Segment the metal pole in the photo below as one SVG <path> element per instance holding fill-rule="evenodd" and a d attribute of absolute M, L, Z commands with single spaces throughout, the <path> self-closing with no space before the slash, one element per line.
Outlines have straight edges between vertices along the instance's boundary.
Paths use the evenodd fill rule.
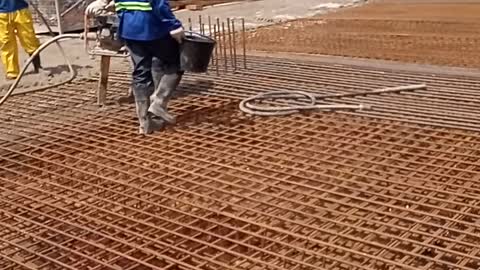
<path fill-rule="evenodd" d="M 192 31 L 192 19 L 189 17 L 188 19 L 189 31 Z"/>
<path fill-rule="evenodd" d="M 215 39 L 215 36 L 214 36 L 212 31 L 211 16 L 208 16 L 209 33 L 209 36 L 214 39 Z M 212 57 L 212 64 L 214 64 L 214 60 L 216 56 L 217 55 L 213 56 Z M 216 45 L 215 47 L 217 47 Z"/>
<path fill-rule="evenodd" d="M 198 22 L 199 28 L 200 30 L 198 31 L 202 34 L 203 34 L 202 29 L 202 16 L 200 15 L 198 15 Z"/>
<path fill-rule="evenodd" d="M 228 37 L 229 49 L 230 59 L 232 67 L 233 67 L 234 64 L 233 59 L 233 53 L 232 44 L 231 29 L 230 18 L 227 18 L 227 29 Z"/>
<path fill-rule="evenodd" d="M 201 34 L 204 35 L 205 35 L 205 26 L 206 26 L 203 22 L 200 27 L 201 31 Z M 213 53 L 211 56 L 211 60 L 213 61 Z M 207 68 L 206 74 L 209 74 L 209 72 Z"/>
<path fill-rule="evenodd" d="M 226 35 L 225 28 L 225 24 L 226 23 L 222 22 L 222 33 L 224 44 L 223 48 L 224 50 L 224 56 L 225 72 L 228 72 L 228 65 L 227 48 Z"/>
<path fill-rule="evenodd" d="M 55 7 L 56 11 L 57 23 L 58 31 L 60 35 L 64 33 L 63 31 L 62 22 L 62 18 L 60 10 L 60 4 L 59 0 L 55 0 Z"/>
<path fill-rule="evenodd" d="M 218 46 L 215 46 L 215 56 L 213 60 L 212 58 L 212 62 L 214 60 L 215 63 L 217 76 L 219 76 L 219 72 L 218 59 Z M 217 37 L 217 26 L 218 25 L 214 24 L 214 28 L 213 33 L 215 41 L 216 39 L 217 44 L 219 44 Z"/>
<path fill-rule="evenodd" d="M 245 20 L 246 19 L 242 18 L 242 32 L 243 48 L 243 62 L 245 70 L 247 68 L 246 59 L 246 35 L 245 24 Z"/>
<path fill-rule="evenodd" d="M 213 36 L 212 29 L 211 18 L 212 17 L 208 16 L 208 20 L 209 30 L 209 36 L 212 37 Z"/>
<path fill-rule="evenodd" d="M 218 18 L 216 18 L 216 25 L 217 41 L 219 46 L 219 50 L 217 56 L 217 63 L 219 66 L 219 61 L 222 56 L 223 47 L 221 33 L 221 28 L 220 19 Z"/>
<path fill-rule="evenodd" d="M 232 26 L 233 40 L 233 61 L 234 71 L 236 70 L 237 66 L 237 60 L 236 43 L 236 34 L 235 25 L 235 21 L 233 18 L 232 22 Z"/>

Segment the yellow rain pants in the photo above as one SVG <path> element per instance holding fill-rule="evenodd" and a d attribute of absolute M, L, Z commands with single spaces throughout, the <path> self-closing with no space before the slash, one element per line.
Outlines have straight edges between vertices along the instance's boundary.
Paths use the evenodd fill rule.
<path fill-rule="evenodd" d="M 19 57 L 16 36 L 18 36 L 20 42 L 26 53 L 30 55 L 35 52 L 40 45 L 39 41 L 36 36 L 33 25 L 32 15 L 27 7 L 25 8 L 14 12 L 6 13 L 0 13 L 0 39 L 1 57 L 6 73 L 6 77 L 11 79 L 16 78 L 19 74 Z"/>

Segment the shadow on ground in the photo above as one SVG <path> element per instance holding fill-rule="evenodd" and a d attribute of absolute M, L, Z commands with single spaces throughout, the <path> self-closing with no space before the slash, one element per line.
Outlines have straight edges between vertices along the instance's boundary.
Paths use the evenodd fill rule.
<path fill-rule="evenodd" d="M 65 72 L 69 72 L 69 70 L 68 65 L 58 65 L 60 66 L 50 67 L 45 67 L 44 70 L 46 70 L 52 76 L 53 76 L 64 73 Z M 93 68 L 93 66 L 87 65 L 83 66 L 74 64 L 72 67 L 75 72 L 78 73 L 79 70 L 85 69 L 89 69 Z"/>
<path fill-rule="evenodd" d="M 182 81 L 173 96 L 173 98 L 178 98 L 186 96 L 193 94 L 203 94 L 207 92 L 213 87 L 214 83 L 212 80 L 206 79 L 194 79 L 196 80 L 186 81 Z"/>

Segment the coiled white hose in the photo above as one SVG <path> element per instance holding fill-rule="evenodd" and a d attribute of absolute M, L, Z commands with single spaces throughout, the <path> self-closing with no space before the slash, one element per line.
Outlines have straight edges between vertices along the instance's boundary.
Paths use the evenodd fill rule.
<path fill-rule="evenodd" d="M 300 112 L 306 110 L 321 110 L 344 109 L 369 109 L 370 105 L 361 104 L 357 105 L 339 104 L 331 104 L 327 105 L 323 104 L 316 104 L 318 100 L 324 99 L 339 98 L 362 96 L 386 93 L 392 93 L 404 91 L 411 91 L 415 90 L 426 89 L 427 85 L 425 84 L 415 84 L 417 85 L 402 86 L 398 87 L 384 88 L 367 92 L 343 94 L 325 95 L 312 94 L 304 91 L 278 91 L 263 93 L 248 98 L 241 101 L 239 107 L 242 112 L 253 115 L 262 116 L 282 116 Z M 295 104 L 284 106 L 265 106 L 252 104 L 256 102 L 269 99 L 273 103 L 275 99 L 286 100 L 290 100 L 295 101 Z M 298 98 L 308 98 L 308 104 L 302 105 L 298 105 Z"/>

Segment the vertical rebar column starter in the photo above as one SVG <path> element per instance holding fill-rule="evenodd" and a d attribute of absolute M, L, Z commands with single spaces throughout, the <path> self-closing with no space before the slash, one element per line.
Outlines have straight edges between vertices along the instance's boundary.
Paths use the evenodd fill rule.
<path fill-rule="evenodd" d="M 208 20 L 209 34 L 210 37 L 213 37 L 212 32 L 211 17 L 212 16 L 208 16 Z"/>
<path fill-rule="evenodd" d="M 199 30 L 200 34 L 203 34 L 202 23 L 202 16 L 200 15 L 198 15 L 198 20 Z"/>
<path fill-rule="evenodd" d="M 235 23 L 235 19 L 232 19 L 232 23 L 233 43 L 233 62 L 234 72 L 237 68 L 237 60 L 236 43 L 236 36 Z"/>
<path fill-rule="evenodd" d="M 224 42 L 223 46 L 224 52 L 223 50 L 224 56 L 225 72 L 228 72 L 228 64 L 227 47 L 226 49 L 227 45 L 226 34 L 225 28 L 225 24 L 226 23 L 222 22 L 222 37 L 223 35 L 222 41 Z"/>
<path fill-rule="evenodd" d="M 215 38 L 212 31 L 211 16 L 208 16 L 208 21 L 209 33 L 209 37 L 211 37 L 211 38 L 215 39 Z M 216 53 L 215 51 L 215 55 L 213 53 L 211 58 L 212 64 L 212 65 L 214 64 L 216 55 Z M 216 47 L 218 46 L 215 46 L 215 50 L 216 51 Z"/>
<path fill-rule="evenodd" d="M 233 67 L 234 63 L 233 58 L 232 39 L 231 34 L 231 29 L 230 18 L 227 18 L 227 29 L 228 39 L 229 49 L 230 59 L 232 67 Z"/>
<path fill-rule="evenodd" d="M 218 51 L 217 58 L 217 65 L 220 65 L 219 60 L 221 60 L 223 48 L 222 44 L 221 29 L 220 19 L 217 16 L 216 21 L 216 30 L 217 36 L 216 40 L 217 40 L 219 46 Z"/>
<path fill-rule="evenodd" d="M 216 71 L 217 77 L 219 74 L 219 65 L 218 46 L 215 46 L 215 50 L 214 54 L 215 56 L 213 60 L 214 60 L 215 64 Z M 217 44 L 220 44 L 217 38 L 217 26 L 218 25 L 214 24 L 213 37 L 215 41 L 216 39 Z"/>
<path fill-rule="evenodd" d="M 246 33 L 245 24 L 245 20 L 246 19 L 242 18 L 242 34 L 243 52 L 243 59 L 244 69 L 247 69 L 246 58 Z"/>

